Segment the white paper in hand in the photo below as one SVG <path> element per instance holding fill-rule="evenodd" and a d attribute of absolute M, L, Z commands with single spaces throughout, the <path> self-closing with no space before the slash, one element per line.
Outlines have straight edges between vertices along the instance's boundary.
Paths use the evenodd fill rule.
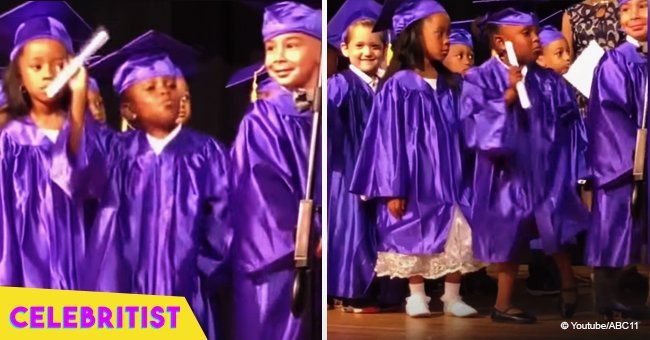
<path fill-rule="evenodd" d="M 605 52 L 596 42 L 592 40 L 587 47 L 575 61 L 568 71 L 564 76 L 566 80 L 570 83 L 587 98 L 589 98 L 595 69 Z"/>

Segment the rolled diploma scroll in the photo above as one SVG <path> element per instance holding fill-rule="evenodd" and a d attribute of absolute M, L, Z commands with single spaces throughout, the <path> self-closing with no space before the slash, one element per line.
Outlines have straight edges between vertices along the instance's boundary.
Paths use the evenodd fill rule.
<path fill-rule="evenodd" d="M 109 39 L 108 32 L 101 27 L 93 36 L 91 40 L 87 43 L 81 51 L 55 78 L 48 86 L 46 89 L 46 94 L 49 98 L 53 98 L 68 82 L 86 61 L 90 57 L 96 53 Z"/>
<path fill-rule="evenodd" d="M 530 109 L 531 105 L 525 86 L 523 82 L 519 82 L 516 84 L 516 88 L 520 102 L 521 106 L 525 109 Z M 512 42 L 506 40 L 505 44 L 508 60 L 511 65 L 515 67 L 519 67 L 516 55 Z"/>

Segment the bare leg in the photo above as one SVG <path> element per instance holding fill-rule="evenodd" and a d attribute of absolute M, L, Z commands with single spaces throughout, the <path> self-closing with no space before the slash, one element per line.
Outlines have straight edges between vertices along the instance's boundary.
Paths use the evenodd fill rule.
<path fill-rule="evenodd" d="M 504 312 L 511 307 L 511 301 L 514 288 L 514 284 L 518 270 L 519 264 L 510 262 L 498 263 L 498 289 L 496 303 L 494 307 L 498 310 Z"/>

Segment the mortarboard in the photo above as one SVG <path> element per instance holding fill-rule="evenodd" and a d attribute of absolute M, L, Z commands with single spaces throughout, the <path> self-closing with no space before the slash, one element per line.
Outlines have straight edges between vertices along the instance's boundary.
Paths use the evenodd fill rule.
<path fill-rule="evenodd" d="M 161 76 L 178 77 L 178 68 L 182 71 L 183 75 L 188 76 L 196 72 L 196 65 L 198 57 L 198 53 L 195 49 L 159 32 L 150 30 L 130 42 L 120 49 L 108 55 L 91 65 L 91 72 L 99 77 L 112 75 L 113 88 L 119 94 L 135 83 L 141 81 Z"/>
<path fill-rule="evenodd" d="M 507 8 L 488 15 L 486 19 L 486 23 L 500 25 L 523 26 L 529 26 L 536 25 L 538 21 L 535 16 L 531 14 L 518 11 L 512 8 Z"/>
<path fill-rule="evenodd" d="M 437 13 L 447 13 L 443 6 L 435 0 L 385 0 L 384 4 L 374 29 L 374 31 L 382 31 L 392 29 L 396 36 L 413 23 L 421 19 Z"/>
<path fill-rule="evenodd" d="M 349 26 L 356 21 L 363 19 L 369 19 L 375 21 L 378 19 L 382 6 L 373 0 L 346 0 L 329 22 L 327 26 L 327 39 L 329 44 L 332 45 L 338 49 L 344 39 Z"/>
<path fill-rule="evenodd" d="M 89 25 L 64 1 L 30 1 L 0 15 L 0 50 L 1 54 L 13 60 L 20 49 L 26 43 L 32 40 L 42 38 L 49 38 L 57 40 L 63 44 L 70 53 L 74 53 L 74 48 L 80 45 L 91 36 L 92 31 Z"/>
<path fill-rule="evenodd" d="M 473 43 L 471 31 L 471 27 L 473 23 L 473 20 L 466 20 L 462 21 L 452 22 L 451 26 L 452 28 L 449 36 L 450 44 L 462 44 L 468 46 L 473 49 Z"/>
<path fill-rule="evenodd" d="M 322 41 L 321 27 L 322 19 L 322 12 L 300 3 L 289 1 L 284 1 L 265 7 L 262 29 L 263 40 L 267 41 L 283 34 L 290 33 L 304 33 Z"/>
<path fill-rule="evenodd" d="M 225 87 L 230 88 L 252 80 L 257 76 L 258 77 L 262 76 L 266 74 L 266 70 L 263 62 L 259 62 L 240 69 L 234 72 L 229 79 Z"/>
<path fill-rule="evenodd" d="M 547 46 L 553 42 L 564 38 L 563 34 L 554 27 L 552 26 L 544 26 L 540 31 L 539 35 L 540 43 L 542 47 L 546 47 Z"/>

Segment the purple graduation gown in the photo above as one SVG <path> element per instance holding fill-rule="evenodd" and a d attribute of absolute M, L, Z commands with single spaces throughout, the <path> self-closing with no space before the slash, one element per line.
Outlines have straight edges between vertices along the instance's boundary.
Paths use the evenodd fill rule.
<path fill-rule="evenodd" d="M 351 186 L 351 191 L 378 200 L 378 251 L 412 255 L 431 255 L 443 252 L 452 223 L 455 205 L 466 206 L 467 199 L 463 184 L 461 140 L 457 106 L 457 97 L 442 79 L 438 79 L 436 91 L 422 77 L 412 71 L 403 70 L 398 72 L 388 79 L 376 96 L 365 132 Z M 407 203 L 406 212 L 400 221 L 389 213 L 386 203 L 387 198 L 405 198 Z"/>
<path fill-rule="evenodd" d="M 0 285 L 36 288 L 69 289 L 78 289 L 80 270 L 83 259 L 85 242 L 82 205 L 76 203 L 62 188 L 55 175 L 60 170 L 55 164 L 57 158 L 67 159 L 67 142 L 69 134 L 69 127 L 67 123 L 59 134 L 56 143 L 52 143 L 36 126 L 29 117 L 12 120 L 0 133 Z"/>
<path fill-rule="evenodd" d="M 306 311 L 302 318 L 295 318 L 290 312 L 294 270 L 293 257 L 299 202 L 303 197 L 306 180 L 311 129 L 313 118 L 311 111 L 298 112 L 295 107 L 292 94 L 281 88 L 276 88 L 271 95 L 256 101 L 244 117 L 231 151 L 233 184 L 230 204 L 235 234 L 233 244 L 233 260 L 235 276 L 236 339 L 307 339 L 313 335 L 307 333 L 305 319 L 310 314 Z M 320 260 L 315 259 L 312 267 L 316 283 L 312 320 L 318 320 L 313 325 L 315 333 L 320 335 L 321 312 L 320 275 Z M 315 204 L 319 204 L 321 192 L 320 151 L 317 156 L 314 190 Z M 313 234 L 315 246 L 320 238 L 320 214 L 316 213 L 314 219 L 316 230 Z"/>
<path fill-rule="evenodd" d="M 99 197 L 99 206 L 89 241 L 84 288 L 90 290 L 185 297 L 209 339 L 217 338 L 218 321 L 214 319 L 210 299 L 215 290 L 217 279 L 224 269 L 232 237 L 232 230 L 229 225 L 227 205 L 229 184 L 227 151 L 213 139 L 184 127 L 174 139 L 169 142 L 160 155 L 156 155 L 151 148 L 143 131 L 136 130 L 125 133 L 116 133 L 105 127 L 87 128 L 86 153 L 80 156 L 89 158 L 78 162 L 88 162 L 86 183 L 78 184 L 80 190 Z"/>
<path fill-rule="evenodd" d="M 531 109 L 524 111 L 517 102 L 510 108 L 506 108 L 504 94 L 509 84 L 506 67 L 497 59 L 492 58 L 480 66 L 472 69 L 466 75 L 461 96 L 461 110 L 467 145 L 476 151 L 472 191 L 474 196 L 469 220 L 473 233 L 473 248 L 475 256 L 480 260 L 493 263 L 519 261 L 523 250 L 528 247 L 529 241 L 539 235 L 545 253 L 551 254 L 560 250 L 561 246 L 572 242 L 575 235 L 586 228 L 588 215 L 575 190 L 576 181 L 575 158 L 580 154 L 572 140 L 575 136 L 576 124 L 582 124 L 574 95 L 563 79 L 552 71 L 533 66 L 529 67 L 526 77 L 526 86 L 532 105 Z"/>
<path fill-rule="evenodd" d="M 589 105 L 588 134 L 590 140 L 589 157 L 592 164 L 595 189 L 591 224 L 588 234 L 586 252 L 587 263 L 592 266 L 621 267 L 640 262 L 641 257 L 641 245 L 648 240 L 643 240 L 644 230 L 647 226 L 644 218 L 633 220 L 631 212 L 632 179 L 631 175 L 637 128 L 641 126 L 645 87 L 648 78 L 647 58 L 637 51 L 633 44 L 626 42 L 605 54 L 596 70 L 592 87 Z"/>
<path fill-rule="evenodd" d="M 372 282 L 377 253 L 374 202 L 363 202 L 358 195 L 350 193 L 349 189 L 367 121 L 373 104 L 374 93 L 370 86 L 351 70 L 346 70 L 328 79 L 328 141 L 330 149 L 328 153 L 328 167 L 329 171 L 328 188 L 328 296 L 343 298 L 361 298 Z"/>

